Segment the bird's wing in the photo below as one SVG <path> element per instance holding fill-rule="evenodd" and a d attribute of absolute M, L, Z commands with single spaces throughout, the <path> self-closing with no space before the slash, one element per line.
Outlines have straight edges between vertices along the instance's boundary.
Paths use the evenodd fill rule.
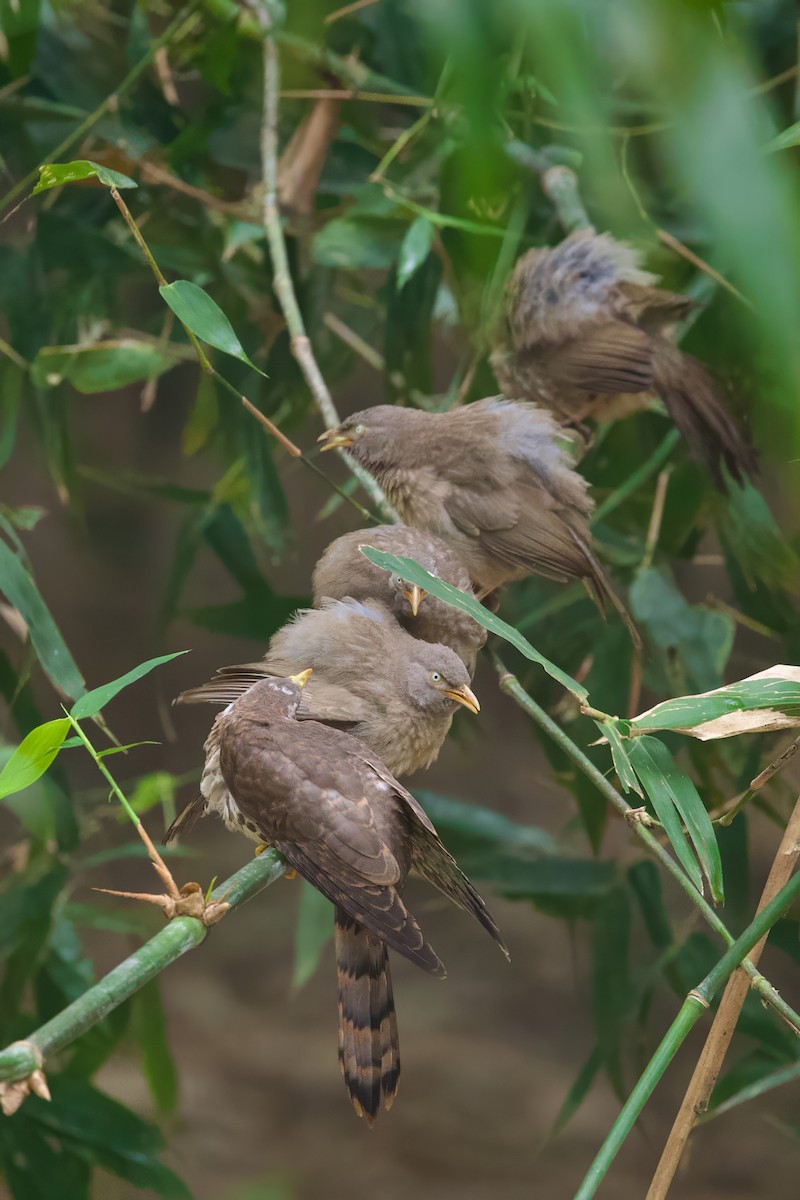
<path fill-rule="evenodd" d="M 365 699 L 356 695 L 345 686 L 331 683 L 312 677 L 303 689 L 297 715 L 298 720 L 309 719 L 344 726 L 355 725 L 367 719 L 370 714 L 371 706 Z"/>
<path fill-rule="evenodd" d="M 204 684 L 181 693 L 174 703 L 213 703 L 227 705 L 235 701 L 256 683 L 271 674 L 261 662 L 221 667 L 211 680 Z"/>
<path fill-rule="evenodd" d="M 388 783 L 406 807 L 411 816 L 410 828 L 412 864 L 420 874 L 457 905 L 474 916 L 498 943 L 508 958 L 508 953 L 495 923 L 481 898 L 442 843 L 434 826 L 424 809 L 414 796 L 394 779 L 379 759 L 368 752 L 363 755 L 365 762 L 384 782 Z"/>
<path fill-rule="evenodd" d="M 559 345 L 547 354 L 549 370 L 555 383 L 579 388 L 591 394 L 642 393 L 653 387 L 652 346 L 648 334 L 634 325 L 621 321 L 612 321 L 587 328 L 580 337 Z"/>
<path fill-rule="evenodd" d="M 505 494 L 481 497 L 464 489 L 450 492 L 447 502 L 448 512 L 457 527 L 470 536 L 475 537 L 491 556 L 512 568 L 526 567 L 559 580 L 580 577 L 591 573 L 585 561 L 585 555 L 570 525 L 559 512 L 557 504 L 545 490 L 534 485 L 519 482 Z"/>
<path fill-rule="evenodd" d="M 230 725 L 230 735 L 223 740 L 221 763 L 225 780 L 242 812 L 256 823 L 259 830 L 303 877 L 353 918 L 424 969 L 441 974 L 442 966 L 396 889 L 404 882 L 409 858 L 408 831 L 391 788 L 348 748 L 350 739 L 318 725 L 288 722 L 273 729 L 243 721 L 240 728 Z"/>

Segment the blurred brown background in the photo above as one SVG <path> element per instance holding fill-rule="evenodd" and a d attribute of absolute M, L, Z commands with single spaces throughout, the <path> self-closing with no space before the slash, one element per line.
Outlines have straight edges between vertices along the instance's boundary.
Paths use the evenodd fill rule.
<path fill-rule="evenodd" d="M 161 978 L 170 1038 L 180 1075 L 180 1109 L 168 1123 L 169 1161 L 201 1200 L 373 1200 L 414 1196 L 466 1200 L 571 1197 L 619 1107 L 603 1079 L 564 1133 L 546 1146 L 542 1142 L 592 1043 L 585 928 L 571 928 L 519 905 L 488 897 L 513 955 L 510 968 L 478 928 L 427 890 L 414 893 L 414 907 L 448 967 L 449 979 L 437 983 L 395 957 L 393 966 L 404 1070 L 398 1102 L 370 1131 L 351 1111 L 337 1070 L 335 979 L 330 945 L 314 978 L 298 993 L 290 991 L 298 884 L 281 881 L 214 929 L 203 947 L 172 966 Z M 32 446 L 23 440 L 6 477 L 5 504 L 44 505 L 49 514 L 26 539 L 40 587 L 91 687 L 158 653 L 187 647 L 193 652 L 125 692 L 107 713 L 121 740 L 161 738 L 163 745 L 138 749 L 116 770 L 122 781 L 158 769 L 198 775 L 211 709 L 168 710 L 169 698 L 223 664 L 260 655 L 262 646 L 205 633 L 187 622 L 172 624 L 165 645 L 156 637 L 157 611 L 181 513 L 168 528 L 163 509 L 87 484 L 82 524 L 63 511 Z M 573 801 L 552 782 L 523 714 L 497 691 L 494 674 L 483 662 L 475 686 L 484 707 L 477 721 L 464 714 L 434 769 L 414 783 L 491 806 L 504 813 L 560 833 L 573 815 Z M 790 1089 L 776 1095 L 766 1110 L 745 1107 L 699 1131 L 674 1194 L 686 1200 L 763 1196 L 781 1200 L 797 1197 L 796 1146 L 773 1115 L 797 1103 Z M 177 445 L 186 414 L 180 368 L 162 380 L 155 409 L 142 416 L 136 388 L 108 397 L 78 397 L 80 460 L 157 475 L 181 462 L 181 484 L 207 486 L 216 480 L 213 463 L 182 459 Z M 601 1194 L 632 1200 L 643 1196 L 702 1039 L 702 1024 L 670 1070 Z M 319 484 L 283 459 L 293 522 L 303 535 L 284 560 L 268 569 L 270 580 L 281 593 L 304 593 L 315 557 L 336 533 L 352 526 L 349 511 L 321 524 L 315 517 L 326 496 Z M 178 879 L 225 877 L 247 861 L 251 847 L 208 821 L 191 838 L 198 857 L 174 861 Z M 148 1116 L 153 1110 L 134 1051 L 128 1046 L 102 1070 L 98 1084 Z M 193 575 L 192 594 L 208 604 L 236 599 L 236 589 L 209 553 Z M 142 861 L 85 880 L 141 889 L 155 885 Z M 94 935 L 98 972 L 115 965 L 135 944 L 117 934 Z M 674 998 L 661 994 L 650 1024 L 651 1042 L 631 1049 L 642 1062 L 676 1010 Z M 91 848 L 100 849 L 131 836 L 109 808 Z M 76 781 L 97 795 L 98 781 L 89 760 L 73 754 L 67 764 Z M 107 1177 L 98 1184 L 98 1199 L 127 1200 L 142 1193 Z M 345 413 L 373 400 L 358 379 L 336 400 Z M 45 717 L 56 716 L 56 699 L 44 684 L 39 691 Z M 764 969 L 779 985 L 784 962 L 770 954 Z M 762 827 L 762 860 L 775 848 L 773 830 Z M 673 886 L 665 884 L 670 912 L 683 911 Z M 628 832 L 616 823 L 608 836 L 626 846 Z M 159 811 L 146 819 L 153 836 L 162 832 Z M 310 424 L 300 441 L 308 447 L 319 430 Z M 13 823 L 5 816 L 2 837 L 13 836 Z M 766 862 L 752 864 L 759 885 Z M 1 637 L 20 654 L 5 626 Z"/>

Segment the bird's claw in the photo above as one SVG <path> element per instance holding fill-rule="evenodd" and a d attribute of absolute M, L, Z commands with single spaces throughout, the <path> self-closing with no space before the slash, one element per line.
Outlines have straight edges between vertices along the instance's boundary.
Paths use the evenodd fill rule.
<path fill-rule="evenodd" d="M 137 893 L 101 888 L 92 889 L 102 893 L 152 904 L 160 908 L 167 920 L 171 920 L 179 916 L 190 916 L 200 920 L 207 928 L 215 924 L 223 917 L 231 906 L 224 900 L 206 900 L 203 890 L 197 882 L 190 882 L 166 894 Z"/>

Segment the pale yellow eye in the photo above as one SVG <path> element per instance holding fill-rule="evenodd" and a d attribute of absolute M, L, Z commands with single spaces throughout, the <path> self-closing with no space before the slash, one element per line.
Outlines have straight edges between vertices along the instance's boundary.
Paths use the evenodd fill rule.
<path fill-rule="evenodd" d="M 430 679 L 432 683 L 436 684 L 440 682 L 442 677 L 438 671 L 432 671 L 430 674 Z"/>
<path fill-rule="evenodd" d="M 358 436 L 362 435 L 365 431 L 365 427 L 361 424 L 357 424 L 353 429 L 353 433 Z"/>

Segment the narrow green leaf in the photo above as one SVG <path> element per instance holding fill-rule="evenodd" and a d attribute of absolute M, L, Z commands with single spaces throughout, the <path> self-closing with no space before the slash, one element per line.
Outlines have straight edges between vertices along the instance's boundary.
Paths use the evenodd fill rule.
<path fill-rule="evenodd" d="M 689 848 L 677 817 L 682 820 L 709 884 L 712 897 L 716 902 L 723 902 L 724 896 L 721 861 L 713 826 L 696 788 L 688 776 L 678 769 L 667 747 L 656 738 L 642 737 L 633 743 L 630 759 L 680 860 L 696 885 L 702 892 L 702 879 L 698 879 L 698 868 Z"/>
<path fill-rule="evenodd" d="M 74 182 L 79 182 L 92 178 L 98 179 L 102 184 L 119 189 L 137 188 L 136 182 L 125 175 L 88 160 L 77 160 L 61 164 L 56 163 L 44 164 L 39 168 L 39 179 L 33 190 L 32 196 L 52 188 Z"/>
<path fill-rule="evenodd" d="M 359 548 L 369 561 L 385 570 L 396 573 L 410 583 L 415 583 L 444 602 L 468 614 L 486 629 L 496 634 L 516 647 L 525 657 L 541 666 L 547 673 L 580 700 L 586 700 L 588 691 L 539 652 L 515 629 L 500 618 L 488 611 L 477 599 L 434 577 L 413 560 L 381 551 L 365 545 Z"/>
<path fill-rule="evenodd" d="M 85 684 L 80 672 L 33 579 L 21 560 L 6 543 L 0 540 L 0 589 L 25 620 L 34 649 L 43 668 L 52 681 L 70 698 L 76 699 L 85 692 Z"/>
<path fill-rule="evenodd" d="M 400 290 L 420 267 L 427 257 L 431 249 L 434 227 L 426 217 L 419 216 L 415 219 L 409 227 L 400 248 L 397 270 L 397 286 Z"/>
<path fill-rule="evenodd" d="M 92 394 L 119 389 L 129 384 L 157 377 L 176 365 L 178 358 L 170 349 L 133 338 L 123 338 L 112 341 L 100 342 L 85 346 L 46 346 L 39 350 L 31 366 L 31 379 L 40 388 L 57 386 L 66 380 L 78 391 L 84 394 Z"/>
<path fill-rule="evenodd" d="M 121 677 L 90 691 L 80 698 L 71 710 L 71 715 L 78 720 L 92 717 L 114 698 L 120 691 L 149 673 L 155 668 L 180 656 L 189 651 L 178 651 L 149 660 L 134 668 Z"/>
<path fill-rule="evenodd" d="M 178 280 L 170 284 L 159 287 L 160 295 L 182 323 L 201 340 L 228 355 L 238 359 L 263 375 L 247 355 L 229 320 L 213 299 L 199 286 L 187 280 Z"/>
<path fill-rule="evenodd" d="M 550 1131 L 550 1137 L 554 1136 L 563 1130 L 578 1110 L 586 1097 L 603 1063 L 602 1055 L 599 1046 L 595 1046 L 583 1064 L 557 1114 Z"/>
<path fill-rule="evenodd" d="M 621 886 L 610 891 L 597 909 L 592 927 L 592 1005 L 599 1052 L 615 1091 L 620 1095 L 624 1089 L 622 1074 L 622 1051 L 624 1040 L 624 1030 L 631 1004 L 631 992 L 628 961 L 630 930 L 630 908 L 627 891 Z"/>
<path fill-rule="evenodd" d="M 176 1068 L 169 1046 L 164 1013 L 158 981 L 154 978 L 132 998 L 134 1032 L 141 1051 L 143 1072 L 159 1112 L 165 1113 L 175 1110 L 178 1097 L 178 1084 Z"/>
<path fill-rule="evenodd" d="M 640 796 L 643 796 L 642 790 L 634 770 L 617 724 L 611 720 L 607 722 L 596 722 L 598 728 L 608 741 L 615 769 L 620 782 L 625 792 L 633 791 Z"/>
<path fill-rule="evenodd" d="M 40 778 L 52 763 L 63 743 L 70 725 L 67 717 L 47 722 L 35 728 L 27 735 L 14 752 L 0 774 L 0 798 L 22 790 Z"/>
<path fill-rule="evenodd" d="M 292 982 L 293 989 L 301 988 L 315 973 L 323 949 L 333 934 L 333 908 L 330 902 L 308 882 L 303 880 L 301 886 L 301 893 L 295 940 L 295 964 Z"/>
<path fill-rule="evenodd" d="M 800 122 L 796 122 L 771 139 L 764 148 L 766 153 L 772 153 L 794 147 L 800 144 Z"/>
<path fill-rule="evenodd" d="M 789 665 L 776 665 L 745 679 L 711 691 L 664 701 L 636 717 L 631 722 L 634 734 L 641 730 L 675 730 L 704 741 L 734 736 L 744 733 L 760 732 L 800 726 L 800 667 Z"/>

